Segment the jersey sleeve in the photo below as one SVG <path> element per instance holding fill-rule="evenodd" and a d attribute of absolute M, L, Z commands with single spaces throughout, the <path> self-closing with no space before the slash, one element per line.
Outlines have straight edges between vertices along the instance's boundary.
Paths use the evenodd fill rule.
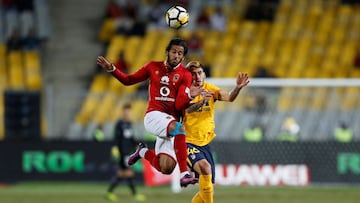
<path fill-rule="evenodd" d="M 206 82 L 207 86 L 207 90 L 209 91 L 213 91 L 214 93 L 214 97 L 213 95 L 214 100 L 219 100 L 220 98 L 220 88 L 217 86 L 213 84 L 207 83 Z"/>
<path fill-rule="evenodd" d="M 122 84 L 127 85 L 132 85 L 141 82 L 145 80 L 149 77 L 149 68 L 149 63 L 140 68 L 139 70 L 132 74 L 127 74 L 121 71 L 117 68 L 115 70 L 112 74 L 115 78 L 119 80 Z"/>
<path fill-rule="evenodd" d="M 185 72 L 184 76 L 184 80 L 183 82 L 180 86 L 178 90 L 178 91 L 175 103 L 175 108 L 180 111 L 185 109 L 189 106 L 190 102 L 190 88 L 192 81 L 192 77 L 190 72 Z"/>

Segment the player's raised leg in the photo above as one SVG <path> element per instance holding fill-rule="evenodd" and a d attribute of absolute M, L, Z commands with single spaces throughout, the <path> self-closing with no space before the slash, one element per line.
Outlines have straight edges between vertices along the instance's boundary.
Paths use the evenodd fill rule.
<path fill-rule="evenodd" d="M 180 183 L 182 187 L 185 187 L 190 184 L 194 184 L 198 182 L 198 178 L 192 177 L 188 171 L 186 159 L 187 159 L 187 150 L 185 140 L 185 129 L 183 125 L 179 122 L 174 121 L 169 124 L 168 130 L 168 134 L 170 137 L 174 137 L 174 149 L 181 175 Z"/>
<path fill-rule="evenodd" d="M 129 165 L 133 165 L 134 164 L 143 157 L 144 157 L 145 154 L 148 149 L 147 145 L 144 143 L 140 142 L 137 147 L 136 151 L 134 153 L 129 156 L 128 163 Z"/>

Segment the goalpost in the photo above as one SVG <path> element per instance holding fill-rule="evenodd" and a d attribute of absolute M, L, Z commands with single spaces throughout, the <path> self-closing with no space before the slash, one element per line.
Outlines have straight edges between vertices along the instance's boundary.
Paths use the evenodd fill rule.
<path fill-rule="evenodd" d="M 292 79 L 288 78 L 284 79 L 270 78 L 251 78 L 248 86 L 253 87 L 284 87 L 288 86 L 305 87 L 350 87 L 354 86 L 356 87 L 360 87 L 360 79 L 353 79 L 355 78 L 349 79 L 342 78 L 336 79 L 309 79 L 311 78 L 303 79 Z M 235 78 L 207 78 L 206 81 L 214 84 L 220 86 L 227 86 L 231 87 L 235 85 Z"/>
<path fill-rule="evenodd" d="M 276 141 L 282 129 L 282 126 L 285 120 L 290 117 L 296 121 L 299 127 L 299 141 L 322 142 L 330 141 L 334 139 L 333 130 L 342 122 L 346 123 L 352 130 L 354 135 L 353 140 L 360 140 L 360 79 L 287 79 L 265 78 L 250 78 L 250 82 L 248 86 L 242 89 L 237 99 L 233 103 L 223 102 L 217 102 L 215 108 L 215 121 L 217 137 L 214 141 L 225 141 L 226 143 L 233 141 L 242 141 L 244 138 L 244 130 L 260 124 L 263 129 L 265 141 Z M 207 78 L 206 81 L 226 90 L 231 90 L 236 83 L 234 78 Z M 176 193 L 181 191 L 178 185 L 178 177 L 174 176 L 171 187 L 172 191 Z M 226 149 L 220 144 L 217 149 L 221 151 Z M 279 152 L 287 155 L 290 151 Z M 260 147 L 257 151 L 263 150 Z"/>
<path fill-rule="evenodd" d="M 216 130 L 218 135 L 217 139 L 226 140 L 242 140 L 244 130 L 255 125 L 260 125 L 264 131 L 264 140 L 276 140 L 285 119 L 291 117 L 297 122 L 300 128 L 299 135 L 299 140 L 308 141 L 327 141 L 333 139 L 333 132 L 335 127 L 342 123 L 346 124 L 353 132 L 354 136 L 354 140 L 360 140 L 360 79 L 353 78 L 349 79 L 342 78 L 336 79 L 288 79 L 266 78 L 251 78 L 249 85 L 242 90 L 239 96 L 233 103 L 219 102 L 216 105 Z M 206 81 L 215 84 L 221 88 L 230 90 L 235 84 L 235 78 L 207 78 Z"/>

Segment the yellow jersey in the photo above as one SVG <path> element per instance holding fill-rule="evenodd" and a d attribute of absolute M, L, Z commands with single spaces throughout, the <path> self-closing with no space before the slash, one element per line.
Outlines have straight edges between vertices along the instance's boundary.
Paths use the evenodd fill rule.
<path fill-rule="evenodd" d="M 215 129 L 215 124 L 214 117 L 215 111 L 214 107 L 215 101 L 219 99 L 219 94 L 220 88 L 210 83 L 204 82 L 203 89 L 208 92 L 213 90 L 214 94 L 212 99 L 204 104 L 196 111 L 189 113 L 185 112 L 185 116 L 183 121 L 186 131 L 186 142 L 189 143 L 200 146 L 203 146 L 208 144 L 214 139 L 216 135 L 214 131 Z M 191 103 L 195 103 L 203 99 L 201 95 L 194 98 Z"/>

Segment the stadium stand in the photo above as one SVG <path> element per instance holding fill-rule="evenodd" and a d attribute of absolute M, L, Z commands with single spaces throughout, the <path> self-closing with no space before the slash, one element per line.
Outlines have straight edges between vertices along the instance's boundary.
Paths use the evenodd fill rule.
<path fill-rule="evenodd" d="M 360 8 L 358 4 L 354 5 L 344 4 L 338 0 L 320 1 L 300 0 L 282 0 L 273 4 L 274 12 L 272 18 L 256 20 L 247 19 L 245 13 L 250 1 L 234 1 L 232 6 L 225 6 L 224 10 L 228 20 L 226 32 L 202 29 L 182 30 L 176 32 L 166 29 L 147 29 L 145 36 L 132 36 L 116 33 L 113 19 L 109 18 L 103 21 L 103 25 L 99 32 L 99 41 L 109 41 L 105 56 L 114 62 L 119 52 L 124 50 L 126 60 L 132 62 L 130 72 L 133 72 L 148 60 L 163 60 L 163 51 L 158 49 L 155 53 L 152 46 L 164 47 L 169 39 L 174 36 L 179 35 L 186 38 L 192 32 L 196 32 L 203 40 L 204 58 L 200 59 L 211 63 L 211 77 L 232 77 L 239 71 L 248 72 L 252 77 L 255 73 L 257 67 L 262 66 L 279 78 L 358 78 L 360 71 L 354 67 L 353 62 L 359 42 L 359 28 Z M 307 136 L 319 131 L 319 137 L 314 139 L 328 139 L 329 129 L 338 119 L 328 119 L 327 116 L 334 114 L 334 110 L 326 99 L 336 97 L 336 102 L 341 102 L 341 111 L 349 111 L 358 110 L 360 99 L 355 95 L 359 95 L 359 87 L 345 88 L 334 96 L 333 88 L 321 87 L 313 89 L 301 87 L 286 87 L 281 89 L 275 106 L 271 111 L 261 115 L 247 110 L 246 101 L 254 102 L 253 95 L 247 93 L 243 94 L 244 100 L 236 102 L 229 107 L 219 106 L 217 115 L 218 131 L 226 136 L 220 138 L 227 139 L 231 134 L 230 129 L 234 132 L 241 132 L 253 123 L 268 123 L 265 134 L 269 134 L 268 139 L 275 139 L 275 134 L 285 117 L 290 114 L 295 116 L 302 126 L 301 139 L 313 139 Z M 123 89 L 124 87 L 114 82 L 103 92 L 104 98 L 99 101 L 101 107 L 109 104 L 116 105 L 117 98 L 133 98 L 137 87 Z M 106 117 L 99 111 L 99 115 L 90 122 L 100 125 L 114 120 Z M 143 114 L 140 107 L 145 106 L 145 101 L 134 100 L 134 104 L 138 105 L 139 114 Z M 314 126 L 314 121 L 320 119 L 327 119 L 328 124 Z M 86 127 L 88 118 L 83 118 L 81 122 L 77 119 L 75 121 Z M 360 116 L 354 115 L 352 126 L 356 126 Z M 232 108 L 236 108 L 240 115 L 232 112 Z M 241 5 L 242 10 L 235 10 L 240 8 L 233 5 Z M 137 122 L 141 121 L 142 117 L 138 116 Z M 231 121 L 238 120 L 242 125 Z M 111 92 L 118 94 L 115 98 Z M 77 118 L 83 114 L 79 111 Z M 141 48 L 141 54 L 137 54 Z M 213 10 L 210 5 L 209 11 Z M 87 106 L 85 101 L 83 106 Z"/>
<path fill-rule="evenodd" d="M 42 92 L 42 83 L 41 50 L 33 50 L 23 49 L 22 45 L 20 40 L 20 49 L 13 50 L 8 47 L 7 42 L 9 36 L 14 29 L 19 29 L 21 39 L 26 36 L 28 30 L 33 27 L 35 28 L 37 35 L 40 39 L 46 39 L 49 34 L 49 26 L 48 21 L 49 19 L 46 1 L 39 0 L 27 1 L 28 5 L 13 5 L 16 1 L 9 1 L 11 5 L 6 5 L 3 1 L 0 6 L 0 86 L 0 102 L 0 140 L 5 139 L 5 118 L 4 111 L 5 107 L 4 98 L 5 91 L 37 91 Z M 46 120 L 44 117 L 42 125 L 42 135 L 46 135 Z"/>
<path fill-rule="evenodd" d="M 346 4 L 339 0 L 288 0 L 272 1 L 273 12 L 270 18 L 255 18 L 246 11 L 250 6 L 250 0 L 235 0 L 223 7 L 227 20 L 226 32 L 220 32 L 189 25 L 190 29 L 176 31 L 167 29 L 150 27 L 143 36 L 117 33 L 117 21 L 113 18 L 105 17 L 97 34 L 99 43 L 105 43 L 104 55 L 114 63 L 120 52 L 124 51 L 126 61 L 130 62 L 130 72 L 133 72 L 149 60 L 163 60 L 164 51 L 160 49 L 153 50 L 153 46 L 164 47 L 170 38 L 178 35 L 187 39 L 194 31 L 202 38 L 204 57 L 199 59 L 211 64 L 211 77 L 233 77 L 237 71 L 247 72 L 253 77 L 258 66 L 262 66 L 279 78 L 360 78 L 360 69 L 354 66 L 353 61 L 360 43 L 360 9 L 359 4 Z M 359 92 L 359 87 L 341 87 L 337 88 L 319 87 L 315 88 L 293 87 L 277 88 L 278 98 L 271 98 L 268 110 L 263 113 L 254 111 L 256 98 L 252 88 L 244 92 L 243 98 L 227 106 L 219 104 L 216 118 L 218 123 L 219 139 L 236 139 L 230 130 L 240 132 L 254 123 L 266 123 L 265 130 L 266 139 L 276 139 L 275 135 L 284 119 L 289 115 L 293 115 L 301 125 L 300 140 L 315 139 L 329 139 L 332 125 L 342 120 L 350 121 L 350 125 L 354 130 L 354 134 L 360 134 Z M 6 47 L 6 39 L 14 27 L 20 27 L 23 34 L 34 22 L 39 38 L 47 39 L 50 33 L 48 1 L 34 0 L 33 14 L 28 13 L 24 16 L 33 16 L 33 20 L 26 18 L 15 10 L 6 11 L 1 7 L 0 24 L 0 97 L 0 140 L 5 137 L 3 92 L 9 89 L 43 91 L 46 85 L 43 79 L 42 51 L 8 51 Z M 103 73 L 97 72 L 90 81 L 84 100 L 80 102 L 78 111 L 73 113 L 72 132 L 62 138 L 69 139 L 91 139 L 92 131 L 101 126 L 111 126 L 120 114 L 120 107 L 124 100 L 132 100 L 136 111 L 134 119 L 141 129 L 142 117 L 146 103 L 145 96 L 139 96 L 138 86 L 123 87 L 114 79 Z M 210 1 L 213 3 L 206 5 L 209 14 L 214 13 L 216 1 Z M 198 10 L 205 5 L 196 4 L 190 17 L 195 17 Z M 324 120 L 317 127 L 313 121 Z M 319 137 L 308 137 L 315 132 Z M 105 114 L 110 111 L 114 112 L 110 117 Z M 145 2 L 147 7 L 151 9 L 151 4 Z M 339 108 L 332 108 L 336 102 Z M 46 127 L 46 118 L 42 124 Z M 235 120 L 240 122 L 229 122 Z"/>

